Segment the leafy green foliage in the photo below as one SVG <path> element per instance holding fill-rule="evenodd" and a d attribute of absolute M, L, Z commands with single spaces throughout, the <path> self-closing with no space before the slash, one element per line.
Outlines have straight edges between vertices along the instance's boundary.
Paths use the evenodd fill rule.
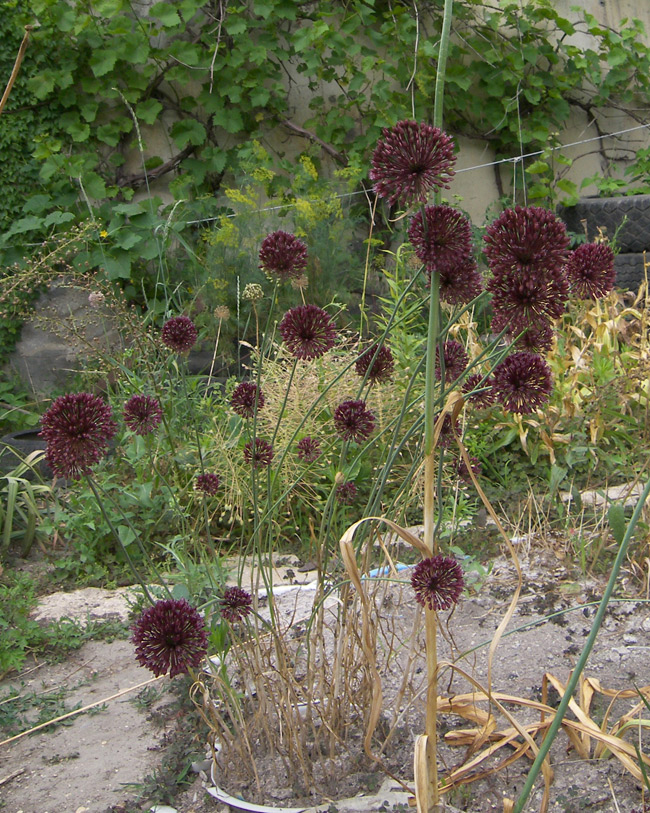
<path fill-rule="evenodd" d="M 175 223 L 228 213 L 229 206 L 216 208 L 214 199 L 226 176 L 240 178 L 253 140 L 278 144 L 294 139 L 288 150 L 275 148 L 274 164 L 278 171 L 268 186 L 271 196 L 286 190 L 295 166 L 295 146 L 304 144 L 319 170 L 323 155 L 352 170 L 365 165 L 382 127 L 412 114 L 404 92 L 408 88 L 420 119 L 430 117 L 441 19 L 440 4 L 429 0 L 419 4 L 417 20 L 411 3 L 336 2 L 327 4 L 297 4 L 290 0 L 266 0 L 226 6 L 207 0 L 156 3 L 138 16 L 128 0 L 105 0 L 89 6 L 79 0 L 28 0 L 3 19 L 3 32 L 17 45 L 21 24 L 39 22 L 11 105 L 37 118 L 9 129 L 33 139 L 36 149 L 9 150 L 20 157 L 15 171 L 4 174 L 10 187 L 22 172 L 34 185 L 21 213 L 16 202 L 10 205 L 3 249 L 8 257 L 22 240 L 60 227 L 70 217 L 85 217 L 91 204 L 96 224 L 96 242 L 80 260 L 137 289 L 144 266 L 162 256 L 160 202 L 134 204 L 134 195 L 160 177 L 173 178 L 169 187 L 176 200 Z M 455 28 L 447 72 L 446 127 L 455 133 L 490 142 L 501 157 L 542 149 L 542 154 L 526 166 L 531 200 L 576 195 L 578 190 L 562 174 L 571 162 L 553 148 L 575 105 L 589 114 L 606 104 L 633 109 L 650 91 L 650 53 L 639 20 L 623 20 L 615 32 L 586 12 L 569 20 L 549 0 L 501 1 L 492 8 L 474 0 L 464 0 L 455 6 Z M 294 122 L 295 110 L 303 107 L 306 87 L 309 111 L 305 121 Z M 629 174 L 633 186 L 640 179 L 639 171 Z"/>

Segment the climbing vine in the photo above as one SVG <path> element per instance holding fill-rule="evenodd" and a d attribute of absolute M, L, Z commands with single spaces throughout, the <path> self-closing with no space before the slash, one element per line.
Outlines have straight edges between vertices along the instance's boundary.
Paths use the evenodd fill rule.
<path fill-rule="evenodd" d="M 111 278 L 129 280 L 134 264 L 152 262 L 161 250 L 152 229 L 166 222 L 156 182 L 162 178 L 174 199 L 174 223 L 225 213 L 228 202 L 216 212 L 215 196 L 224 186 L 234 187 L 255 140 L 271 154 L 275 171 L 265 180 L 266 194 L 281 197 L 290 188 L 296 149 L 313 160 L 319 178 L 327 177 L 334 165 L 363 180 L 361 169 L 383 126 L 414 114 L 422 120 L 431 114 L 441 10 L 438 0 L 338 0 L 328 3 L 288 0 L 179 0 L 153 3 L 131 0 L 14 0 L 0 25 L 7 42 L 18 45 L 24 24 L 37 24 L 12 103 L 11 125 L 0 124 L 0 137 L 23 139 L 1 181 L 10 201 L 0 248 L 10 260 L 31 240 L 74 219 L 91 217 L 97 224 L 97 241 L 79 254 L 79 261 L 105 270 Z M 623 19 L 617 31 L 602 26 L 586 11 L 571 21 L 560 14 L 549 0 L 457 0 L 448 71 L 445 126 L 454 133 L 491 143 L 499 157 L 539 150 L 547 152 L 525 164 L 528 192 L 532 199 L 575 196 L 579 190 L 561 175 L 570 161 L 553 148 L 576 105 L 602 128 L 598 110 L 606 104 L 633 112 L 646 107 L 650 93 L 650 53 L 640 21 Z M 587 35 L 589 46 L 577 44 L 576 33 Z M 12 195 L 12 187 L 31 191 L 28 196 Z M 1 65 L 8 76 L 10 53 Z M 496 176 L 503 189 L 510 181 Z"/>

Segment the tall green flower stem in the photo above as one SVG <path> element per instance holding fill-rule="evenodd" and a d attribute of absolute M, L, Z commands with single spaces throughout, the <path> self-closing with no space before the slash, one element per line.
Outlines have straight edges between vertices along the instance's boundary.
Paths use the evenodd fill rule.
<path fill-rule="evenodd" d="M 513 813 L 521 813 L 528 798 L 543 762 L 563 721 L 563 719 L 593 647 L 614 589 L 620 569 L 626 557 L 628 547 L 648 496 L 650 495 L 650 481 L 649 479 L 640 497 L 623 537 L 604 592 L 594 619 L 592 627 L 576 666 L 572 672 L 563 695 L 551 724 L 528 774 L 525 784 L 513 808 Z"/>
<path fill-rule="evenodd" d="M 432 270 L 429 306 L 429 318 L 426 354 L 424 434 L 425 441 L 424 480 L 424 541 L 432 556 L 436 550 L 435 529 L 435 508 L 437 489 L 436 484 L 437 480 L 435 454 L 435 389 L 436 385 L 435 370 L 436 350 L 440 337 L 440 304 L 438 275 Z M 423 799 L 418 799 L 418 810 L 438 810 L 439 800 L 437 758 L 437 688 L 438 681 L 437 634 L 437 615 L 436 610 L 425 608 L 425 623 L 427 678 L 426 720 L 425 724 L 427 773 L 426 782 L 426 809 Z M 434 101 L 434 126 L 442 129 L 446 64 L 449 48 L 449 40 L 453 10 L 453 0 L 445 0 L 438 61 Z M 426 228 L 426 213 L 423 209 L 422 216 L 423 227 Z M 442 347 L 440 352 L 441 366 L 443 362 Z"/>

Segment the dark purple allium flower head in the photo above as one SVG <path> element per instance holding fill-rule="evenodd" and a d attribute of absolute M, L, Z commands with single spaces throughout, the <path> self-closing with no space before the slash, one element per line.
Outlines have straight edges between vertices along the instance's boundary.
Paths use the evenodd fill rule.
<path fill-rule="evenodd" d="M 136 647 L 136 657 L 141 666 L 147 666 L 157 677 L 169 672 L 170 677 L 187 672 L 191 668 L 198 667 L 207 651 L 208 642 L 204 619 L 185 599 L 166 599 L 158 601 L 152 606 L 145 609 L 132 626 L 132 641 Z"/>
<path fill-rule="evenodd" d="M 152 432 L 158 427 L 162 420 L 162 411 L 159 400 L 151 396 L 134 395 L 124 404 L 123 415 L 124 421 L 128 428 L 138 435 L 144 436 Z"/>
<path fill-rule="evenodd" d="M 616 272 L 614 266 L 614 253 L 610 246 L 603 243 L 587 243 L 581 245 L 570 253 L 565 269 L 572 292 L 582 299 L 597 299 L 605 296 L 613 289 L 616 279 Z"/>
<path fill-rule="evenodd" d="M 479 295 L 483 289 L 482 277 L 478 271 L 477 264 L 472 256 L 468 256 L 457 264 L 451 266 L 438 269 L 439 283 L 439 292 L 441 301 L 454 305 L 466 304 Z"/>
<path fill-rule="evenodd" d="M 463 384 L 462 389 L 470 403 L 477 409 L 482 409 L 491 406 L 495 400 L 495 396 L 491 381 L 488 377 L 483 381 L 484 376 L 478 373 L 473 373 L 468 376 Z M 475 392 L 472 390 L 480 390 Z"/>
<path fill-rule="evenodd" d="M 375 182 L 374 189 L 379 197 L 388 198 L 391 205 L 397 201 L 406 206 L 416 203 L 425 203 L 430 192 L 438 188 L 447 187 L 454 173 L 453 140 L 440 129 L 427 124 L 410 121 L 401 121 L 391 128 L 385 128 L 373 154 L 370 178 Z"/>
<path fill-rule="evenodd" d="M 265 401 L 264 395 L 262 390 L 258 388 L 256 384 L 251 382 L 241 382 L 234 390 L 231 397 L 231 405 L 235 413 L 245 418 L 253 418 L 255 414 L 256 402 L 258 411 L 263 408 Z"/>
<path fill-rule="evenodd" d="M 567 249 L 569 241 L 565 226 L 551 211 L 540 207 L 525 207 L 517 206 L 513 209 L 507 209 L 488 227 L 484 238 L 485 242 L 484 251 L 493 273 L 521 270 L 544 274 L 561 270 L 566 260 Z"/>
<path fill-rule="evenodd" d="M 323 355 L 334 346 L 336 339 L 336 330 L 333 321 L 327 312 L 314 305 L 302 305 L 293 308 L 286 312 L 279 326 L 279 331 L 291 354 L 300 359 L 314 359 Z"/>
<path fill-rule="evenodd" d="M 545 323 L 541 323 L 527 328 L 521 335 L 514 335 L 510 334 L 511 338 L 515 340 L 513 345 L 519 350 L 523 350 L 535 353 L 542 353 L 548 350 L 552 347 L 555 333 L 550 324 Z"/>
<path fill-rule="evenodd" d="M 244 447 L 244 458 L 247 464 L 251 464 L 255 468 L 261 466 L 270 466 L 274 454 L 272 445 L 266 440 L 259 438 L 255 438 L 255 442 L 251 441 L 247 442 Z"/>
<path fill-rule="evenodd" d="M 464 459 L 462 457 L 457 460 L 457 473 L 459 478 L 466 483 L 471 483 L 472 481 L 467 465 Z M 476 479 L 481 475 L 482 467 L 477 457 L 470 457 L 471 471 Z"/>
<path fill-rule="evenodd" d="M 110 406 L 99 397 L 83 392 L 63 395 L 55 399 L 43 416 L 41 422 L 42 430 L 39 434 L 47 441 L 46 458 L 52 469 L 57 475 L 77 480 L 81 475 L 90 473 L 92 466 L 102 458 L 117 430 Z"/>
<path fill-rule="evenodd" d="M 471 227 L 469 221 L 460 211 L 445 205 L 425 206 L 426 230 L 423 226 L 422 212 L 418 212 L 411 220 L 408 230 L 408 237 L 419 260 L 426 265 L 429 271 L 437 271 L 454 268 L 468 259 L 471 253 Z"/>
<path fill-rule="evenodd" d="M 198 474 L 195 480 L 195 490 L 203 493 L 209 496 L 213 496 L 217 494 L 220 486 L 220 479 L 218 475 L 213 473 L 206 473 Z"/>
<path fill-rule="evenodd" d="M 363 400 L 347 400 L 337 406 L 334 413 L 334 421 L 337 434 L 344 440 L 360 443 L 370 437 L 375 427 L 375 418 L 372 412 L 368 410 Z"/>
<path fill-rule="evenodd" d="M 363 378 L 367 376 L 367 381 L 372 384 L 377 383 L 385 383 L 391 380 L 394 369 L 394 360 L 390 348 L 386 345 L 379 346 L 376 342 L 358 358 L 355 364 L 355 370 L 358 375 Z"/>
<path fill-rule="evenodd" d="M 335 495 L 338 502 L 343 505 L 350 505 L 354 504 L 357 494 L 357 488 L 354 482 L 350 481 L 342 482 L 337 485 L 335 491 Z"/>
<path fill-rule="evenodd" d="M 464 579 L 462 569 L 456 559 L 438 554 L 423 560 L 415 566 L 411 576 L 411 583 L 416 599 L 423 607 L 438 611 L 450 609 L 460 598 L 464 585 Z"/>
<path fill-rule="evenodd" d="M 449 340 L 444 343 L 443 354 L 445 378 L 446 384 L 450 384 L 461 376 L 468 364 L 468 356 L 462 344 L 455 340 Z M 440 351 L 436 347 L 436 358 L 435 373 L 437 381 L 441 379 Z"/>
<path fill-rule="evenodd" d="M 569 289 L 568 281 L 562 269 L 555 269 L 547 274 L 529 270 L 499 271 L 488 282 L 487 289 L 492 292 L 492 306 L 494 313 L 492 328 L 493 332 L 500 332 L 508 325 L 511 334 L 518 334 L 524 329 L 532 327 L 542 330 L 564 313 Z"/>
<path fill-rule="evenodd" d="M 241 621 L 249 615 L 251 611 L 252 599 L 251 595 L 246 591 L 239 587 L 230 587 L 225 590 L 219 605 L 221 616 L 230 623 Z"/>
<path fill-rule="evenodd" d="M 310 436 L 307 436 L 298 441 L 297 446 L 297 454 L 300 459 L 307 463 L 314 462 L 321 455 L 321 445 L 319 440 Z"/>
<path fill-rule="evenodd" d="M 279 230 L 268 235 L 262 242 L 259 254 L 260 268 L 267 274 L 278 277 L 282 281 L 301 277 L 307 265 L 307 245 L 293 234 Z"/>
<path fill-rule="evenodd" d="M 527 414 L 534 411 L 547 401 L 552 390 L 553 383 L 551 370 L 546 361 L 540 356 L 526 351 L 511 354 L 495 367 L 493 373 L 493 382 L 496 398 L 507 411 L 523 414 Z"/>
<path fill-rule="evenodd" d="M 185 316 L 180 316 L 169 319 L 163 326 L 161 335 L 163 343 L 172 350 L 178 353 L 183 353 L 189 351 L 197 341 L 198 335 L 197 329 L 191 319 Z"/>
<path fill-rule="evenodd" d="M 438 439 L 438 446 L 442 448 L 449 448 L 455 445 L 455 439 L 454 434 L 460 436 L 461 432 L 460 424 L 458 420 L 452 424 L 451 414 L 446 413 L 443 420 Z M 436 414 L 435 421 L 436 425 L 440 415 Z"/>

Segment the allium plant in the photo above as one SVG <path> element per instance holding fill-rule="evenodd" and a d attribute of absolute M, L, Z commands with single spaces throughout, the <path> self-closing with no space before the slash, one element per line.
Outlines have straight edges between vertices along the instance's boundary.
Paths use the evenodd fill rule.
<path fill-rule="evenodd" d="M 337 334 L 333 320 L 325 310 L 313 305 L 301 305 L 287 311 L 280 323 L 278 329 L 287 348 L 292 355 L 299 359 L 306 360 L 319 358 L 335 345 Z"/>
<path fill-rule="evenodd" d="M 264 406 L 265 401 L 263 392 L 255 383 L 249 382 L 241 382 L 234 390 L 231 397 L 231 404 L 233 411 L 242 417 L 252 419 L 257 411 L 261 410 Z"/>
<path fill-rule="evenodd" d="M 128 428 L 138 435 L 145 436 L 153 432 L 160 424 L 162 420 L 162 411 L 160 403 L 158 399 L 151 396 L 138 395 L 134 395 L 124 404 L 123 415 L 124 421 Z"/>
<path fill-rule="evenodd" d="M 136 657 L 141 666 L 147 667 L 156 676 L 167 674 L 171 677 L 188 672 L 200 665 L 207 652 L 208 642 L 204 619 L 196 609 L 185 599 L 175 599 L 171 598 L 158 601 L 145 609 L 132 626 L 132 640 L 135 646 Z"/>
<path fill-rule="evenodd" d="M 59 476 L 76 479 L 90 472 L 95 464 L 104 457 L 117 430 L 110 406 L 100 397 L 83 392 L 64 395 L 57 398 L 42 416 L 40 434 L 47 442 L 46 458 L 53 471 Z"/>
<path fill-rule="evenodd" d="M 164 345 L 170 349 L 178 353 L 187 353 L 195 345 L 198 338 L 198 331 L 191 319 L 185 316 L 180 316 L 169 319 L 163 326 L 161 334 L 161 338 Z"/>

